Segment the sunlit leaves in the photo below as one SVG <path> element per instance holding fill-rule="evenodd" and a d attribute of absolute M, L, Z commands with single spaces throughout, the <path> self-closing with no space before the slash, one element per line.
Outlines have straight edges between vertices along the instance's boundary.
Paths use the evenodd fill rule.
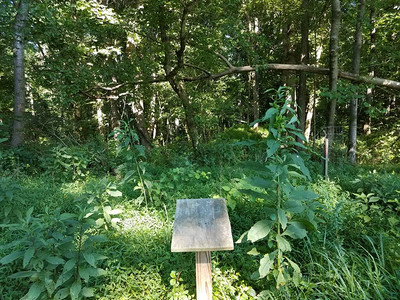
<path fill-rule="evenodd" d="M 254 224 L 249 231 L 247 237 L 251 242 L 255 242 L 267 236 L 271 230 L 274 223 L 273 221 L 261 220 Z"/>

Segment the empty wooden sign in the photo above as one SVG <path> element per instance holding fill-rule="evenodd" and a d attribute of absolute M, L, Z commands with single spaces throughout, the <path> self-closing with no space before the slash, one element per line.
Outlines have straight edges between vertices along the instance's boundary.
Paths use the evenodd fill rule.
<path fill-rule="evenodd" d="M 234 249 L 230 223 L 226 206 L 225 200 L 221 198 L 216 199 L 181 199 L 177 200 L 177 205 L 173 230 L 171 249 L 172 252 L 188 252 L 211 251 L 232 250 Z"/>
<path fill-rule="evenodd" d="M 171 252 L 196 252 L 196 283 L 197 299 L 212 299 L 211 260 L 211 251 L 234 250 L 231 229 L 225 199 L 220 198 L 212 199 L 207 199 L 181 199 L 177 200 L 171 247 Z"/>

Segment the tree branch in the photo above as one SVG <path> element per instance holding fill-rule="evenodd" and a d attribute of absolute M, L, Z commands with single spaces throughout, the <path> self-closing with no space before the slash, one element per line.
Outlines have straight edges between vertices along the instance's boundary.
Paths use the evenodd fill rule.
<path fill-rule="evenodd" d="M 198 66 L 187 63 L 184 63 L 184 66 L 196 69 L 201 71 L 205 73 L 209 76 L 211 76 L 211 73 L 205 69 Z"/>
<path fill-rule="evenodd" d="M 122 83 L 112 87 L 103 87 L 98 84 L 96 86 L 97 88 L 108 91 L 113 91 L 119 89 L 119 88 L 124 86 L 125 84 L 126 86 L 126 83 Z"/>
<path fill-rule="evenodd" d="M 181 80 L 186 82 L 190 82 L 202 80 L 217 80 L 225 76 L 247 72 L 255 71 L 258 68 L 270 70 L 275 70 L 299 72 L 299 71 L 323 75 L 329 75 L 329 68 L 322 68 L 308 65 L 290 64 L 268 64 L 252 66 L 231 67 L 218 73 L 213 74 L 202 68 L 193 65 L 185 64 L 189 66 L 203 71 L 205 75 L 194 77 L 188 77 L 176 78 L 177 80 Z M 397 90 L 400 90 L 400 82 L 381 78 L 365 76 L 359 76 L 355 74 L 347 72 L 339 71 L 339 77 L 348 80 L 359 83 L 362 83 L 385 87 Z M 117 86 L 109 88 L 102 88 L 106 90 L 113 90 L 127 84 L 131 85 L 138 84 L 146 84 L 168 82 L 169 78 L 164 76 L 160 77 L 147 79 L 121 84 Z"/>
<path fill-rule="evenodd" d="M 224 57 L 224 56 L 217 52 L 214 53 L 219 57 L 219 58 L 223 60 L 228 67 L 228 68 L 232 69 L 230 68 L 234 68 L 234 66 L 229 62 L 227 58 Z"/>

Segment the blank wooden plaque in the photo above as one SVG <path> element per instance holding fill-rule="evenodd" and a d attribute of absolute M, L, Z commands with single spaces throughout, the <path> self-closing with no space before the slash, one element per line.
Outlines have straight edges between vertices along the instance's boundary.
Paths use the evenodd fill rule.
<path fill-rule="evenodd" d="M 177 202 L 171 247 L 171 252 L 192 252 L 209 251 L 232 250 L 234 249 L 231 229 L 225 199 L 219 198 L 217 199 L 178 199 Z"/>

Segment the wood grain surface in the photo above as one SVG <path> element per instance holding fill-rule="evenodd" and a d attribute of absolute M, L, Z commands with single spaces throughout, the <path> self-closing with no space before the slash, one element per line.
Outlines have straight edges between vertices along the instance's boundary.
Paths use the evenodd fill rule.
<path fill-rule="evenodd" d="M 205 251 L 203 252 L 196 252 L 196 296 L 197 300 L 212 300 L 212 284 L 211 261 L 211 251 Z"/>
<path fill-rule="evenodd" d="M 171 247 L 171 252 L 188 252 L 211 251 L 232 250 L 234 249 L 231 229 L 225 199 L 222 198 L 214 199 L 178 199 L 177 202 Z"/>

